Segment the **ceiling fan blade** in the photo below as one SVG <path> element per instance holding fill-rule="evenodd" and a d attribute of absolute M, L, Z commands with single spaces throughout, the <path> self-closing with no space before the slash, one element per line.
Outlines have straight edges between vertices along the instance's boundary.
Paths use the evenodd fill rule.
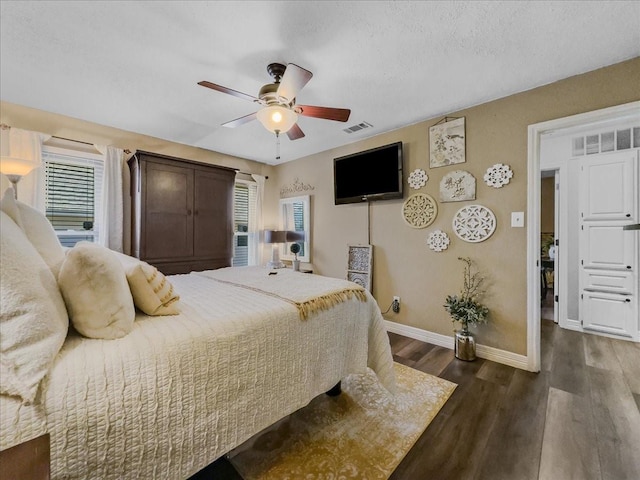
<path fill-rule="evenodd" d="M 251 95 L 240 92 L 229 88 L 206 81 L 202 81 L 197 84 L 214 90 L 225 93 L 247 100 L 254 102 L 258 102 L 258 98 Z"/>
<path fill-rule="evenodd" d="M 287 65 L 287 66 L 278 88 L 277 93 L 278 96 L 284 98 L 287 102 L 291 102 L 296 97 L 298 93 L 308 82 L 313 76 L 312 72 L 291 63 Z"/>
<path fill-rule="evenodd" d="M 305 136 L 304 132 L 301 130 L 297 123 L 296 122 L 286 133 L 287 135 L 290 140 L 295 140 L 301 138 Z"/>
<path fill-rule="evenodd" d="M 237 119 L 222 124 L 222 126 L 230 128 L 234 128 L 249 122 L 255 119 L 256 119 L 257 112 L 255 112 L 245 116 L 237 118 Z"/>
<path fill-rule="evenodd" d="M 351 111 L 347 109 L 324 107 L 304 105 L 298 105 L 294 108 L 300 115 L 337 121 L 344 122 L 348 121 Z"/>

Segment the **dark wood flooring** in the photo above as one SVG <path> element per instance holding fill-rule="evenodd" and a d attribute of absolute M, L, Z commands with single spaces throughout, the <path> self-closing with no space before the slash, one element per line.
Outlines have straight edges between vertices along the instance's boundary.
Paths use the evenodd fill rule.
<path fill-rule="evenodd" d="M 552 321 L 542 319 L 542 369 L 540 373 L 532 373 L 482 359 L 470 362 L 456 360 L 452 350 L 389 333 L 395 361 L 454 382 L 459 386 L 392 475 L 390 480 L 492 480 L 579 479 L 640 480 L 640 344 L 559 329 Z M 192 479 L 242 480 L 229 463 L 220 459 Z"/>

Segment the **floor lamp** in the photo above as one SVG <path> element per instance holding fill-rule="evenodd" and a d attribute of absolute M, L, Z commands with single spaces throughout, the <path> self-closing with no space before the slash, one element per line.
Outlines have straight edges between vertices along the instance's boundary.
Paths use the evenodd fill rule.
<path fill-rule="evenodd" d="M 17 184 L 22 177 L 26 175 L 39 166 L 37 161 L 8 156 L 0 156 L 0 172 L 6 175 L 12 185 L 14 192 L 14 196 L 17 200 Z"/>

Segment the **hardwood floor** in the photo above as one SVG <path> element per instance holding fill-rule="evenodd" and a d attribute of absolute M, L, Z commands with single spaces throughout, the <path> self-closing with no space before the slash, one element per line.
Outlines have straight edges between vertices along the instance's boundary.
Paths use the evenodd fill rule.
<path fill-rule="evenodd" d="M 390 480 L 502 480 L 550 480 L 579 479 L 640 480 L 640 344 L 559 329 L 552 321 L 542 319 L 542 369 L 540 373 L 531 373 L 482 359 L 470 362 L 456 360 L 452 350 L 389 333 L 395 361 L 457 383 L 456 390 L 392 475 Z M 226 461 L 220 460 L 193 478 L 242 480 Z"/>

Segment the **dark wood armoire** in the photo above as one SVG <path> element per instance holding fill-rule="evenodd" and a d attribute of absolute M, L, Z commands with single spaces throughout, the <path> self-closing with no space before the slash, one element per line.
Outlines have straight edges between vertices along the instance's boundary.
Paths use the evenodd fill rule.
<path fill-rule="evenodd" d="M 131 176 L 132 232 L 132 255 L 153 265 L 165 274 L 178 274 L 230 266 L 232 261 L 233 221 L 233 196 L 235 173 L 234 169 L 181 159 L 142 151 L 138 151 L 129 161 Z"/>

